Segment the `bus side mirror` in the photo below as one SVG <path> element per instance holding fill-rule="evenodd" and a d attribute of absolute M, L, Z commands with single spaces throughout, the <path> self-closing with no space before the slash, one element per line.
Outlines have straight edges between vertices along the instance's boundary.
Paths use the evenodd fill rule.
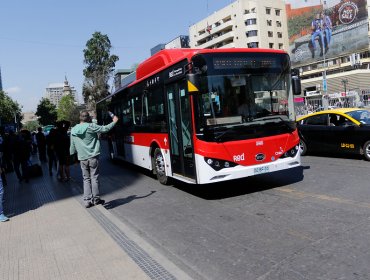
<path fill-rule="evenodd" d="M 189 73 L 188 75 L 187 73 L 188 88 L 188 92 L 191 93 L 199 92 L 200 79 L 200 75 L 199 74 Z"/>
<path fill-rule="evenodd" d="M 301 81 L 299 77 L 297 76 L 292 76 L 292 85 L 293 95 L 300 95 L 301 93 Z"/>

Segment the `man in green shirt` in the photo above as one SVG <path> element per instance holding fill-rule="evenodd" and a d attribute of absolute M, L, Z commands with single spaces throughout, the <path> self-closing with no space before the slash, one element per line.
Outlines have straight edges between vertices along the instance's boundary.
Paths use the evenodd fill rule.
<path fill-rule="evenodd" d="M 96 123 L 92 123 L 92 119 L 88 111 L 85 110 L 80 112 L 80 124 L 78 124 L 71 129 L 71 134 L 70 155 L 74 155 L 77 151 L 77 157 L 80 162 L 83 178 L 83 187 L 84 191 L 83 198 L 85 207 L 88 208 L 94 205 L 100 204 L 104 204 L 104 200 L 100 199 L 99 190 L 99 166 L 100 142 L 98 134 L 108 132 L 118 121 L 118 116 L 113 116 L 113 120 L 110 124 L 103 126 L 97 125 Z"/>

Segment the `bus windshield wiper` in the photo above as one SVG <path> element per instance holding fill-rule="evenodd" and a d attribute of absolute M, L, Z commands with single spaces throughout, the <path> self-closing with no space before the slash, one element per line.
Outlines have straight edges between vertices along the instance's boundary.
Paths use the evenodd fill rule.
<path fill-rule="evenodd" d="M 221 132 L 221 133 L 214 137 L 214 139 L 216 142 L 220 142 L 223 136 L 232 132 L 234 133 L 236 131 L 232 128 L 228 128 L 230 129 L 227 129 Z"/>
<path fill-rule="evenodd" d="M 253 120 L 256 121 L 266 121 L 278 119 L 290 130 L 293 131 L 295 130 L 295 127 L 288 124 L 289 120 L 284 120 L 283 116 L 279 115 L 270 115 L 272 116 L 267 116 L 255 119 Z"/>

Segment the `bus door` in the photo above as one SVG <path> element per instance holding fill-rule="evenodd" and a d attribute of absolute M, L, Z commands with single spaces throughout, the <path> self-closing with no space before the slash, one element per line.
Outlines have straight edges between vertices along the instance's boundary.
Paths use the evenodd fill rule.
<path fill-rule="evenodd" d="M 167 84 L 166 89 L 168 104 L 169 130 L 171 161 L 172 170 L 173 174 L 183 176 L 191 179 L 195 179 L 195 171 L 194 156 L 192 140 L 191 109 L 189 96 L 186 92 L 186 84 L 185 80 L 174 83 Z"/>

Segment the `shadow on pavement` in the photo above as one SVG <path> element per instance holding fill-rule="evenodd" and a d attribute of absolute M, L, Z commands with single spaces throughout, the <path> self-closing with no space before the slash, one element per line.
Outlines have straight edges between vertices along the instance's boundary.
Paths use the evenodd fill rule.
<path fill-rule="evenodd" d="M 304 177 L 304 170 L 311 168 L 308 166 L 300 166 L 292 169 L 281 171 L 240 179 L 218 183 L 202 185 L 193 185 L 180 182 L 176 182 L 173 187 L 198 197 L 208 200 L 217 200 L 259 192 L 291 184 L 302 181 Z"/>
<path fill-rule="evenodd" d="M 107 209 L 112 209 L 116 207 L 120 206 L 124 204 L 130 203 L 131 201 L 148 197 L 155 193 L 157 191 L 152 191 L 148 194 L 143 196 L 132 195 L 125 198 L 121 198 L 110 201 L 104 204 L 104 207 Z"/>

